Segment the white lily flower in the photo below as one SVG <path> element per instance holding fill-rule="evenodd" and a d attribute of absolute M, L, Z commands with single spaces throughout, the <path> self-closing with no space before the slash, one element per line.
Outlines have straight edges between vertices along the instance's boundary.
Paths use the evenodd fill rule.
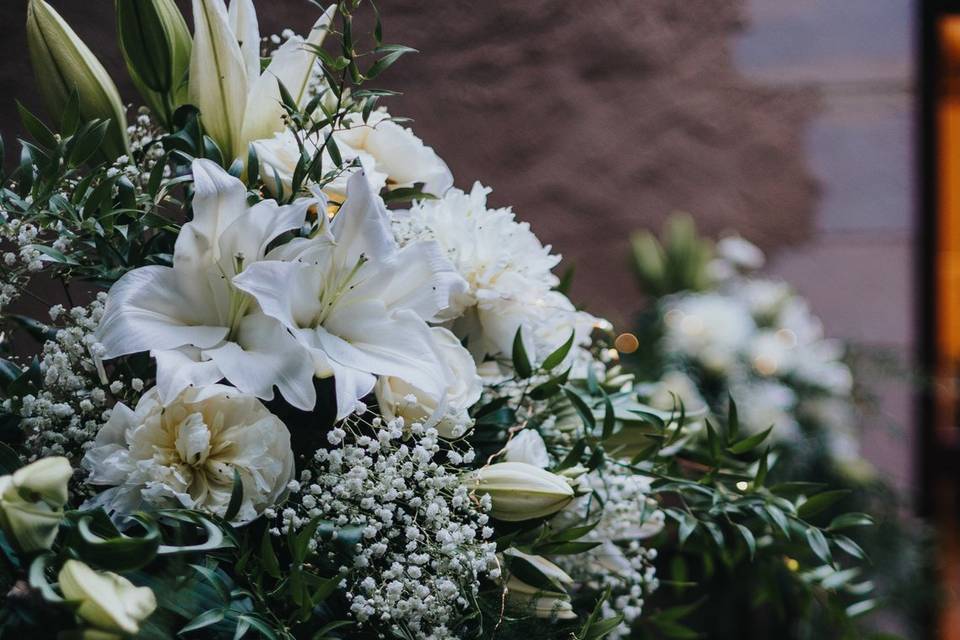
<path fill-rule="evenodd" d="M 157 361 L 157 382 L 162 401 L 169 402 L 187 387 L 214 383 L 225 377 L 241 391 L 270 401 L 275 385 L 291 405 L 308 411 L 316 402 L 311 360 L 279 323 L 257 311 L 251 299 L 233 286 L 234 276 L 259 261 L 280 259 L 283 247 L 267 252 L 268 245 L 281 234 L 300 228 L 310 206 L 325 207 L 325 203 L 305 198 L 283 207 L 271 200 L 247 208 L 244 184 L 208 160 L 196 160 L 193 165 L 194 183 L 193 220 L 183 226 L 175 246 L 173 267 L 147 266 L 128 272 L 112 286 L 97 335 L 105 350 L 105 359 L 149 350 Z"/>
<path fill-rule="evenodd" d="M 347 199 L 332 222 L 327 235 L 282 247 L 285 261 L 264 261 L 252 265 L 234 280 L 237 287 L 251 295 L 265 314 L 281 323 L 313 359 L 317 377 L 334 376 L 339 419 L 351 413 L 358 400 L 372 391 L 379 375 L 400 378 L 425 393 L 439 398 L 446 388 L 447 367 L 436 346 L 428 322 L 436 319 L 449 305 L 451 297 L 462 292 L 466 286 L 434 242 L 418 242 L 399 249 L 392 235 L 387 212 L 381 199 L 372 193 L 362 172 L 349 178 Z"/>
<path fill-rule="evenodd" d="M 329 7 L 315 24 L 306 38 L 295 36 L 286 41 L 275 54 L 267 68 L 260 73 L 260 36 L 256 13 L 252 0 L 233 0 L 229 13 L 223 0 L 193 0 L 195 32 L 191 58 L 189 87 L 191 100 L 200 110 L 202 123 L 208 133 L 231 158 L 246 157 L 248 145 L 251 141 L 270 137 L 284 129 L 284 113 L 279 85 L 283 84 L 297 103 L 302 106 L 308 99 L 307 90 L 316 55 L 309 47 L 322 45 L 336 6 Z"/>
<path fill-rule="evenodd" d="M 539 432 L 532 428 L 527 428 L 522 430 L 508 442 L 504 448 L 504 460 L 508 462 L 520 462 L 530 464 L 545 469 L 550 466 L 550 459 L 543 439 Z"/>

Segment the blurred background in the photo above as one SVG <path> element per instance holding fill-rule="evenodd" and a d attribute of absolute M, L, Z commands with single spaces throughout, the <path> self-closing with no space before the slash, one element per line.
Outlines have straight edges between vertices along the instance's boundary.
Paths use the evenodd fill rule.
<path fill-rule="evenodd" d="M 878 405 L 864 417 L 864 453 L 905 496 L 904 516 L 926 515 L 941 528 L 939 560 L 946 589 L 939 638 L 960 638 L 960 619 L 951 606 L 960 574 L 954 531 L 957 431 L 955 377 L 960 354 L 960 289 L 957 285 L 960 218 L 960 116 L 954 115 L 954 75 L 960 66 L 960 29 L 952 21 L 953 3 L 912 0 L 609 0 L 592 4 L 562 0 L 487 1 L 392 0 L 382 4 L 386 40 L 410 45 L 422 51 L 391 68 L 385 84 L 406 94 L 390 101 L 391 113 L 412 118 L 414 128 L 451 166 L 459 187 L 469 189 L 474 179 L 493 187 L 492 204 L 509 205 L 577 269 L 571 298 L 627 329 L 644 301 L 630 267 L 629 235 L 639 228 L 658 228 L 671 211 L 688 211 L 708 235 L 734 229 L 769 253 L 769 273 L 786 279 L 810 300 L 830 336 L 846 340 L 892 365 L 864 368 Z M 41 111 L 25 55 L 24 0 L 0 0 L 0 95 L 0 122 L 6 134 L 17 130 L 14 95 Z M 127 98 L 134 100 L 115 41 L 112 2 L 64 0 L 52 3 L 101 57 Z M 260 0 L 263 35 L 311 24 L 317 11 L 305 0 Z"/>

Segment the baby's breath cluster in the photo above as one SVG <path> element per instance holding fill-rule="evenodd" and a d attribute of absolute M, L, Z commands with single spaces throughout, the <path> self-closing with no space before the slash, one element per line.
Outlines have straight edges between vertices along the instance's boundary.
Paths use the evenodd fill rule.
<path fill-rule="evenodd" d="M 135 379 L 128 384 L 118 380 L 109 383 L 99 359 L 102 348 L 96 341 L 94 332 L 103 314 L 106 294 L 101 293 L 92 303 L 67 310 L 58 305 L 50 310 L 51 321 L 64 323 L 52 339 L 45 342 L 38 366 L 43 388 L 7 398 L 3 405 L 4 411 L 21 416 L 25 435 L 25 446 L 31 460 L 49 456 L 65 456 L 77 460 L 108 417 L 112 398 L 127 389 L 137 393 L 144 388 L 142 381 Z"/>
<path fill-rule="evenodd" d="M 351 566 L 341 568 L 346 574 L 344 584 L 352 613 L 360 624 L 384 623 L 418 638 L 441 640 L 454 637 L 450 625 L 476 596 L 481 575 L 497 576 L 495 544 L 486 541 L 494 534 L 488 523 L 489 498 L 473 497 L 441 448 L 437 430 L 417 423 L 405 427 L 401 417 L 386 423 L 377 417 L 367 426 L 354 419 L 333 429 L 327 437 L 333 448 L 317 450 L 310 467 L 293 486 L 288 506 L 278 516 L 280 523 L 274 534 L 298 528 L 319 517 L 340 526 L 360 526 L 363 538 L 356 546 Z M 474 456 L 471 451 L 451 455 L 458 462 L 470 462 Z"/>

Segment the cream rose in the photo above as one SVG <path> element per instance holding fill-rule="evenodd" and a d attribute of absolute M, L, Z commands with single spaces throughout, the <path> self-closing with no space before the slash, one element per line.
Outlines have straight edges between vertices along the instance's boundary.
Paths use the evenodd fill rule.
<path fill-rule="evenodd" d="M 431 332 L 434 345 L 447 370 L 445 381 L 447 387 L 442 395 L 426 392 L 398 377 L 381 376 L 375 390 L 382 415 L 389 420 L 400 416 L 407 422 L 428 423 L 436 427 L 441 436 L 448 438 L 460 437 L 472 424 L 468 409 L 479 401 L 482 391 L 482 384 L 473 358 L 453 333 L 443 327 L 432 327 Z"/>
<path fill-rule="evenodd" d="M 112 487 L 95 498 L 93 502 L 113 512 L 128 513 L 137 509 L 144 503 L 154 506 L 176 504 L 223 516 L 232 495 L 235 472 L 239 473 L 243 488 L 243 501 L 235 520 L 244 524 L 258 517 L 265 508 L 275 505 L 294 473 L 294 461 L 288 429 L 254 397 L 221 384 L 186 390 L 166 407 L 161 403 L 156 388 L 145 393 L 134 411 L 119 403 L 83 460 L 83 465 L 90 473 L 87 482 L 92 485 Z"/>

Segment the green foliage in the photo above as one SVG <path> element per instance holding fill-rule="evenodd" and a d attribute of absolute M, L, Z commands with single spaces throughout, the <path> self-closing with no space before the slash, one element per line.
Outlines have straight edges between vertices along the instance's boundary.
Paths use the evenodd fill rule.
<path fill-rule="evenodd" d="M 698 235 L 693 219 L 687 214 L 676 213 L 668 217 L 659 241 L 651 232 L 645 230 L 634 233 L 631 239 L 634 266 L 644 291 L 649 295 L 658 297 L 681 291 L 697 291 L 706 288 L 709 283 L 707 266 L 713 255 L 712 243 Z"/>

